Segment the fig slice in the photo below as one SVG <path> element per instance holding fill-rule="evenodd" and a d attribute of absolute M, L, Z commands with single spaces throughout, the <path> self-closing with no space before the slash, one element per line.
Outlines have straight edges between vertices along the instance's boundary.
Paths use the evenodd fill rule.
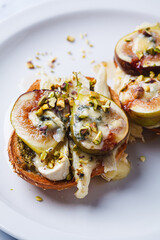
<path fill-rule="evenodd" d="M 160 71 L 160 25 L 158 24 L 153 26 L 137 30 L 121 38 L 118 42 L 115 48 L 115 61 L 119 66 L 122 70 L 128 74 L 135 76 L 141 74 L 145 76 L 149 76 L 150 71 L 153 71 L 157 75 Z"/>
<path fill-rule="evenodd" d="M 55 148 L 58 143 L 59 142 L 63 141 L 65 134 L 65 130 L 64 125 L 60 118 L 57 114 L 57 112 L 54 106 L 56 99 L 54 96 L 54 92 L 49 90 L 37 90 L 25 93 L 20 96 L 15 103 L 11 112 L 11 116 L 10 117 L 12 125 L 17 135 L 34 151 L 39 154 L 44 151 L 51 148 Z"/>
<path fill-rule="evenodd" d="M 150 128 L 159 126 L 160 124 L 160 82 L 155 76 L 154 78 L 146 77 L 139 76 L 139 77 L 134 79 L 132 78 L 119 93 L 119 99 L 121 103 L 123 108 L 127 113 L 130 118 L 136 123 L 144 127 Z"/>
<path fill-rule="evenodd" d="M 118 106 L 110 99 L 102 95 L 95 92 L 90 92 L 84 95 L 79 93 L 77 100 L 76 98 L 72 111 L 71 118 L 71 123 L 70 125 L 73 139 L 76 145 L 83 151 L 90 154 L 101 155 L 105 154 L 113 150 L 117 146 L 121 143 L 121 141 L 125 139 L 128 133 L 128 120 L 125 114 L 122 109 Z"/>

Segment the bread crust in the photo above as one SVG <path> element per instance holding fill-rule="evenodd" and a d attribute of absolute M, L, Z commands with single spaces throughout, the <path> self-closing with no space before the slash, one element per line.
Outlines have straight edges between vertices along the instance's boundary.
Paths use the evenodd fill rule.
<path fill-rule="evenodd" d="M 65 180 L 59 181 L 51 181 L 39 174 L 35 172 L 28 171 L 23 168 L 25 161 L 24 157 L 21 154 L 20 150 L 18 146 L 18 137 L 15 132 L 14 130 L 10 138 L 8 146 L 8 153 L 10 161 L 13 167 L 15 172 L 23 179 L 29 183 L 38 187 L 45 189 L 52 189 L 61 190 L 70 188 L 76 185 L 76 183 L 74 179 L 73 179 L 69 181 Z M 105 172 L 104 171 L 104 167 L 102 166 L 102 162 L 99 162 L 99 163 L 93 171 L 91 176 L 93 177 L 96 176 L 100 175 Z M 116 157 L 117 162 L 121 157 L 126 148 L 126 142 L 121 145 L 121 146 L 118 150 Z M 38 89 L 40 89 L 40 80 L 36 80 L 30 87 L 27 91 L 32 91 Z M 120 106 L 119 98 L 111 88 L 109 88 L 112 98 L 115 103 Z"/>

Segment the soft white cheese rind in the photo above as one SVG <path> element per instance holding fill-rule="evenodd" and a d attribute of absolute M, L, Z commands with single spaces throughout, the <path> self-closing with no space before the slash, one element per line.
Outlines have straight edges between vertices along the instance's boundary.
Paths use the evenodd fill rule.
<path fill-rule="evenodd" d="M 55 164 L 53 168 L 53 169 L 48 168 L 45 162 L 41 162 L 41 160 L 39 156 L 37 154 L 36 156 L 33 160 L 33 162 L 38 172 L 39 172 L 46 178 L 52 181 L 58 181 L 66 179 L 66 178 L 69 173 L 70 164 L 69 157 L 68 141 L 66 141 L 66 142 L 61 149 L 60 152 L 62 152 L 63 156 L 64 157 L 60 160 L 55 160 Z"/>

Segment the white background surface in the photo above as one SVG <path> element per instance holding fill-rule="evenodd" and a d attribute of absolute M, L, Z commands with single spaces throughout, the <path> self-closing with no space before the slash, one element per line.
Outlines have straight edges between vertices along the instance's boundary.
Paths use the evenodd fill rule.
<path fill-rule="evenodd" d="M 22 10 L 38 3 L 47 2 L 43 0 L 33 0 L 35 1 L 27 0 L 7 0 L 5 1 L 0 1 L 0 20 L 2 20 L 8 17 L 17 12 L 22 11 Z M 140 1 L 137 1 L 138 10 L 140 10 L 142 7 L 144 11 L 144 8 L 148 5 L 149 5 L 152 7 L 149 8 L 153 10 L 153 4 L 154 6 L 154 7 L 159 8 L 160 5 L 158 0 L 156 1 L 149 1 L 146 0 L 145 3 L 145 5 L 141 5 L 139 6 Z M 122 8 L 124 3 L 124 8 L 126 8 L 126 6 L 127 2 L 130 4 L 129 1 L 124 1 L 123 2 L 119 1 L 113 1 L 115 5 L 117 3 Z M 12 238 L 1 232 L 0 233 L 0 239 L 7 240 L 12 239 Z M 137 238 L 137 240 L 141 240 L 139 239 Z M 151 2 L 152 2 L 152 4 L 151 6 Z M 140 198 L 139 200 L 141 200 Z M 139 151 L 140 153 L 140 150 Z"/>
<path fill-rule="evenodd" d="M 0 22 L 17 13 L 24 10 L 25 9 L 36 5 L 37 4 L 44 3 L 42 2 L 47 2 L 47 0 L 0 0 Z M 5 233 L 0 230 L 0 240 L 13 240 L 16 239 L 12 237 Z"/>

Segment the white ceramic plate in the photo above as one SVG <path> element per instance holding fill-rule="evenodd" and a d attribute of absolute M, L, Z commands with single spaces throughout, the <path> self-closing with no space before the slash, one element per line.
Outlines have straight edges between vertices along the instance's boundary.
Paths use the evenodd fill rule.
<path fill-rule="evenodd" d="M 75 188 L 61 192 L 53 191 L 44 191 L 30 185 L 18 177 L 12 172 L 8 163 L 7 148 L 6 142 L 8 141 L 8 109 L 10 109 L 14 101 L 20 95 L 19 82 L 31 73 L 25 66 L 25 62 L 29 57 L 33 57 L 37 51 L 43 52 L 48 51 L 52 51 L 54 56 L 57 56 L 60 64 L 55 70 L 57 75 L 64 76 L 69 74 L 73 71 L 80 71 L 85 74 L 91 75 L 91 66 L 90 61 L 94 59 L 97 63 L 103 60 L 111 60 L 113 57 L 114 47 L 118 39 L 131 31 L 138 25 L 145 21 L 150 22 L 154 22 L 158 21 L 160 3 L 156 2 L 154 9 L 154 16 L 150 15 L 151 5 L 147 6 L 146 2 L 142 0 L 140 5 L 137 5 L 138 1 L 130 2 L 129 7 L 126 1 L 109 1 L 95 1 L 65 1 L 49 2 L 15 16 L 0 25 L 0 76 L 1 92 L 0 96 L 1 106 L 1 116 L 0 120 L 1 126 L 0 148 L 1 152 L 0 163 L 0 225 L 3 230 L 20 239 L 68 239 L 119 239 L 125 239 L 129 240 L 134 239 L 160 239 L 160 193 L 159 189 L 160 177 L 159 171 L 160 167 L 159 154 L 159 148 L 160 138 L 153 136 L 148 138 L 146 144 L 140 142 L 128 146 L 129 159 L 132 163 L 132 169 L 130 174 L 126 179 L 119 181 L 107 183 L 99 177 L 92 180 L 88 196 L 84 200 L 79 200 L 74 197 Z M 84 40 L 79 37 L 80 33 L 87 33 L 89 41 L 94 44 L 94 48 L 88 48 Z M 70 34 L 76 37 L 76 41 L 74 44 L 66 42 L 66 36 Z M 81 47 L 90 50 L 85 59 L 82 58 Z M 144 154 L 147 159 L 145 163 L 139 162 L 138 157 Z M 36 195 L 43 197 L 44 201 L 40 203 L 35 200 Z M 72 57 L 66 53 L 71 50 L 73 54 Z"/>

